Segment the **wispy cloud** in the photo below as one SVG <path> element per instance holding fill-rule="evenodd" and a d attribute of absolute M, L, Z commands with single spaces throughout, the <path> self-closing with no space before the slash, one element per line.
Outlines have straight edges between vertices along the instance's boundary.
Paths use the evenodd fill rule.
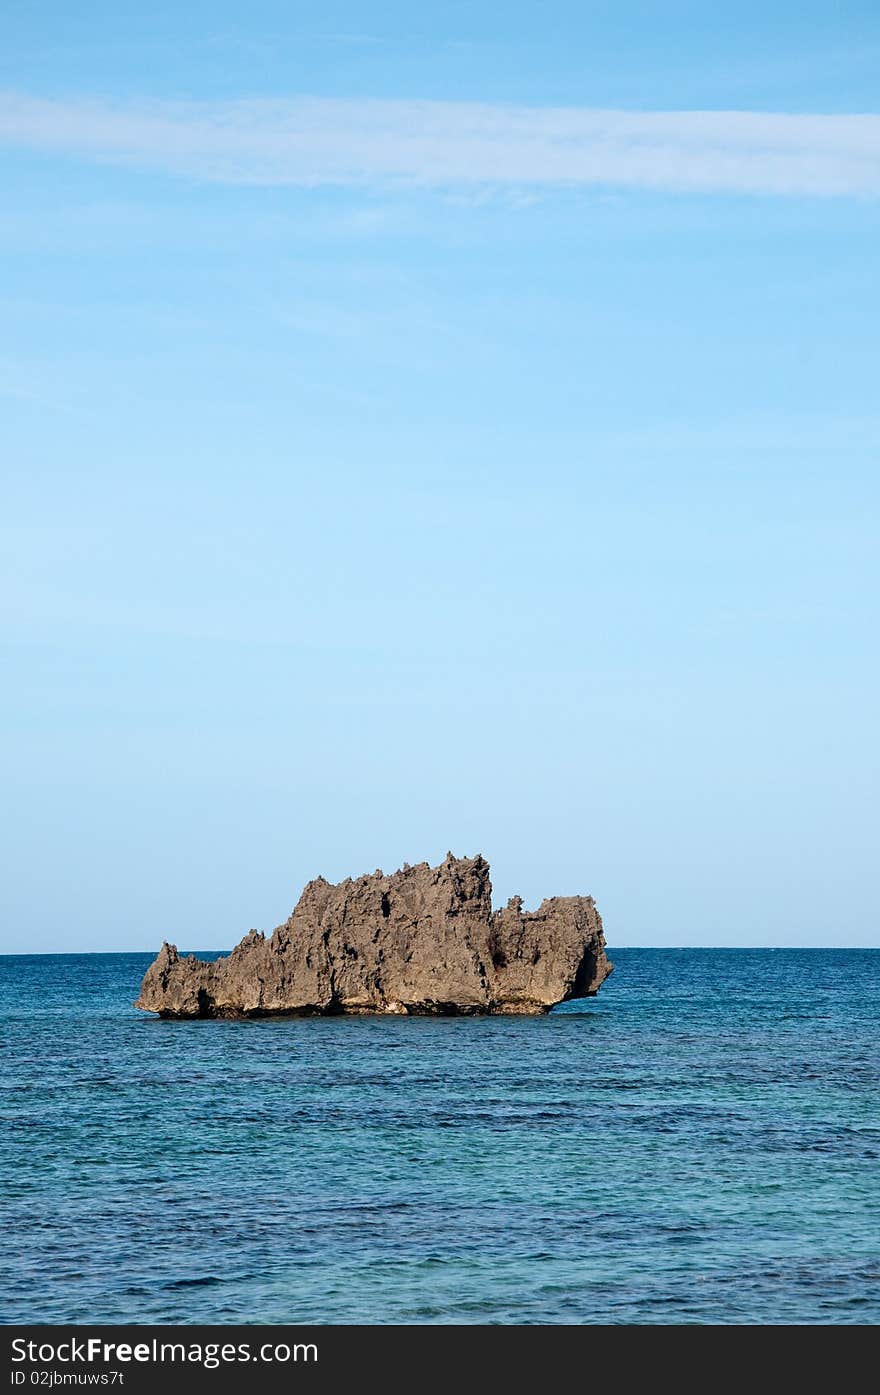
<path fill-rule="evenodd" d="M 575 108 L 545 108 L 412 100 L 347 100 L 311 98 L 194 103 L 114 104 L 110 102 L 47 100 L 9 92 L 0 96 L 0 142 L 17 147 L 160 171 L 211 182 L 310 185 L 410 184 L 445 187 L 613 186 L 676 191 L 839 196 L 880 195 L 880 114 L 817 115 L 724 111 L 639 112 Z"/>

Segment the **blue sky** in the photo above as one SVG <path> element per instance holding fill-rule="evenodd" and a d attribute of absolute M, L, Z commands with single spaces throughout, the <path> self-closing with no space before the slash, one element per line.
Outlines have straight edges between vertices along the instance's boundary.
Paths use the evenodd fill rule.
<path fill-rule="evenodd" d="M 880 19 L 875 6 L 679 4 L 322 4 L 132 4 L 5 4 L 0 47 L 0 383 L 3 787 L 2 950 L 153 949 L 161 939 L 220 948 L 285 918 L 305 880 L 482 850 L 491 862 L 497 898 L 593 892 L 612 944 L 879 944 L 875 856 L 880 122 L 876 88 Z"/>

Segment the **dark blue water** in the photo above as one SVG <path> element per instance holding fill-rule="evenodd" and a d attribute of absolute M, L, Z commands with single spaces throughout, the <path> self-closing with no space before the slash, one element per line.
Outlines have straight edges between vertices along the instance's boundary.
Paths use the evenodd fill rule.
<path fill-rule="evenodd" d="M 249 1022 L 162 1022 L 130 1008 L 149 955 L 0 958 L 0 1029 L 3 1066 L 0 1188 L 4 1217 L 2 1316 L 6 1322 L 791 1322 L 880 1322 L 880 951 L 628 950 L 612 953 L 618 969 L 597 998 L 539 1019 L 272 1019 Z"/>

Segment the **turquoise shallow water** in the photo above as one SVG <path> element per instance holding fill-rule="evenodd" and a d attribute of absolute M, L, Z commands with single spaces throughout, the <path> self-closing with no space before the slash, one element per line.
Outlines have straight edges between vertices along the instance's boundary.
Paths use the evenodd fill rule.
<path fill-rule="evenodd" d="M 4 1213 L 2 1317 L 5 1322 L 796 1322 L 880 1322 L 880 951 L 744 951 L 612 949 L 617 971 L 597 998 L 539 1019 L 272 1019 L 250 1022 L 162 1022 L 130 1008 L 149 955 L 8 957 L 0 959 L 0 1048 L 3 1062 L 0 1197 Z"/>

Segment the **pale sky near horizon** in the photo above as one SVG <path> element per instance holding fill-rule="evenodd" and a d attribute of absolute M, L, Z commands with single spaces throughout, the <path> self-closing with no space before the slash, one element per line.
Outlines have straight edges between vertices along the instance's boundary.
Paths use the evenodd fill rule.
<path fill-rule="evenodd" d="M 0 335 L 2 848 L 0 952 L 220 947 L 284 920 L 305 882 L 481 850 L 491 862 L 497 899 L 591 892 L 603 913 L 609 944 L 879 945 L 876 881 L 880 212 L 880 13 L 874 5 L 653 3 L 266 3 L 7 3 L 0 24 Z"/>

